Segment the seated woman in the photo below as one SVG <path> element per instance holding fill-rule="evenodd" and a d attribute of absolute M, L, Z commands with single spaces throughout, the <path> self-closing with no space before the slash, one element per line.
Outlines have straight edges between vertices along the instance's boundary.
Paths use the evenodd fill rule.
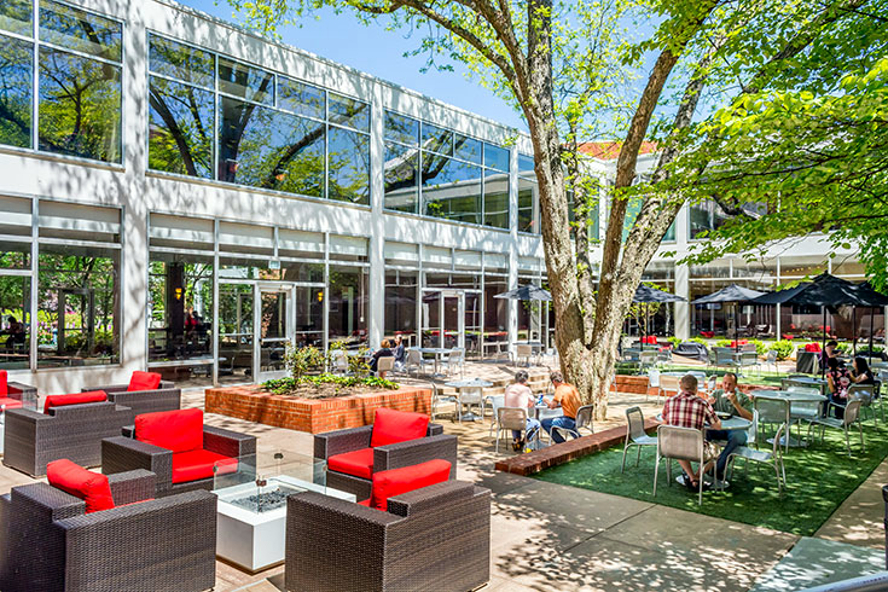
<path fill-rule="evenodd" d="M 844 418 L 844 409 L 847 403 L 847 392 L 851 382 L 851 377 L 848 371 L 840 362 L 837 358 L 832 357 L 827 360 L 828 368 L 826 373 L 827 383 L 829 391 L 829 403 L 826 411 L 827 415 L 830 408 L 835 409 L 835 414 L 838 419 Z"/>
<path fill-rule="evenodd" d="M 373 353 L 370 363 L 370 369 L 375 374 L 378 370 L 378 360 L 382 357 L 394 357 L 394 354 L 391 349 L 391 344 L 389 340 L 383 339 L 378 350 Z"/>
<path fill-rule="evenodd" d="M 871 385 L 875 383 L 875 378 L 865 358 L 859 356 L 854 358 L 853 363 L 852 380 L 854 384 Z"/>

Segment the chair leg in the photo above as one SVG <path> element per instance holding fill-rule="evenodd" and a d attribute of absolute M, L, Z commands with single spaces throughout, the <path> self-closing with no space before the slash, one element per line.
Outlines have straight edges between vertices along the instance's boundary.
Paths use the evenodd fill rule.
<path fill-rule="evenodd" d="M 630 446 L 630 444 L 627 439 L 627 441 L 624 446 L 624 450 L 622 456 L 621 469 L 621 473 L 623 473 L 624 472 L 626 457 L 627 452 Z"/>
<path fill-rule="evenodd" d="M 846 426 L 844 430 L 844 433 L 846 442 L 846 446 L 848 453 L 850 459 L 852 456 L 848 431 L 847 426 Z"/>
<path fill-rule="evenodd" d="M 859 435 L 861 446 L 861 452 L 863 453 L 865 452 L 864 437 L 863 439 L 862 427 L 859 421 L 858 420 L 858 425 Z"/>
<path fill-rule="evenodd" d="M 639 465 L 640 461 L 640 454 L 642 447 L 643 446 L 638 446 L 637 449 L 637 454 L 636 465 L 636 469 Z"/>
<path fill-rule="evenodd" d="M 653 489 L 653 496 L 655 497 L 657 492 L 657 488 L 658 474 L 660 459 L 659 453 L 658 452 L 655 467 L 655 471 Z"/>
<path fill-rule="evenodd" d="M 778 486 L 778 493 L 782 495 L 782 492 L 783 486 L 782 486 L 780 470 L 778 466 L 778 464 L 775 459 L 775 461 L 774 465 Z"/>

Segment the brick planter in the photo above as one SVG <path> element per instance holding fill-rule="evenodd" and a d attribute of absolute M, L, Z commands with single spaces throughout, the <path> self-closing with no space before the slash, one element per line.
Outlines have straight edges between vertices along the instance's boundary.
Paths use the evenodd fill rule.
<path fill-rule="evenodd" d="M 649 381 L 647 376 L 616 375 L 614 385 L 611 386 L 611 392 L 629 393 L 636 394 L 647 394 Z"/>
<path fill-rule="evenodd" d="M 376 409 L 382 407 L 405 411 L 429 414 L 431 409 L 431 390 L 412 387 L 403 387 L 397 390 L 324 399 L 301 399 L 289 396 L 275 395 L 261 390 L 254 386 L 241 387 L 210 388 L 205 391 L 205 411 L 211 413 L 216 413 L 250 421 L 315 434 L 334 430 L 364 426 L 373 423 Z"/>

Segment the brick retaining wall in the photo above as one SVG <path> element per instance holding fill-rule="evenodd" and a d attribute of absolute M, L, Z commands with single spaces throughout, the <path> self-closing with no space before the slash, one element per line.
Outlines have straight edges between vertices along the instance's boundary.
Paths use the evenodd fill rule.
<path fill-rule="evenodd" d="M 364 426 L 373 423 L 376 408 L 386 407 L 398 410 L 431 414 L 431 390 L 412 387 L 403 387 L 397 390 L 324 399 L 301 399 L 284 395 L 276 395 L 260 390 L 254 386 L 209 388 L 205 392 L 205 411 L 211 413 L 216 413 L 250 421 L 314 434 L 334 430 Z"/>

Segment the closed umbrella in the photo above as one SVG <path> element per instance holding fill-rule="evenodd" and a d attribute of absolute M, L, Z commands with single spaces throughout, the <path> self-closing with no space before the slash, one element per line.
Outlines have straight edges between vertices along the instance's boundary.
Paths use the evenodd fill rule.
<path fill-rule="evenodd" d="M 734 303 L 734 307 L 735 349 L 739 349 L 736 307 L 737 303 L 753 301 L 757 298 L 764 296 L 764 292 L 758 291 L 735 284 L 730 284 L 724 288 L 706 296 L 696 299 L 690 304 Z"/>

